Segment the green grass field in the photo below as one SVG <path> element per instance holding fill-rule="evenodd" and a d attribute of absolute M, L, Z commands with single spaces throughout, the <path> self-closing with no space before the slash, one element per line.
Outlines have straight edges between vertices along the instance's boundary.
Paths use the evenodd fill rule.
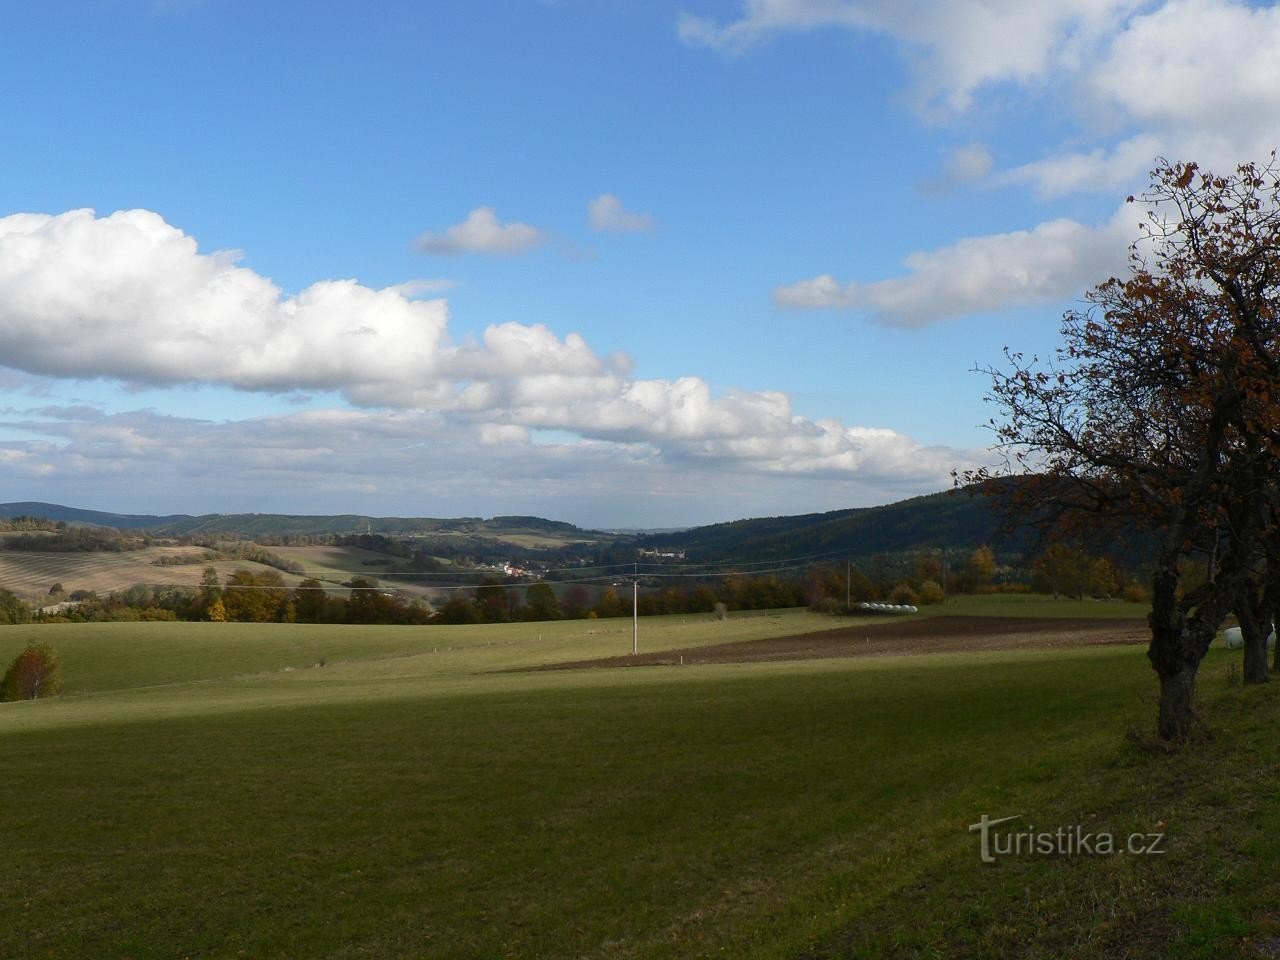
<path fill-rule="evenodd" d="M 1226 680 L 1239 653 L 1213 652 L 1202 671 L 1201 705 L 1215 735 L 1171 756 L 1126 733 L 1148 729 L 1154 683 L 1140 648 L 1120 647 L 711 666 L 519 673 L 502 670 L 629 651 L 630 622 L 608 621 L 420 629 L 151 623 L 15 627 L 0 629 L 0 656 L 6 663 L 31 636 L 51 641 L 64 656 L 68 692 L 56 700 L 0 705 L 0 828 L 8 867 L 0 874 L 0 957 L 206 958 L 1161 957 L 1253 956 L 1280 935 L 1274 863 L 1280 862 L 1280 787 L 1274 777 L 1280 686 L 1246 690 Z M 1019 815 L 1038 826 L 1167 832 L 1167 854 L 1160 857 L 1019 857 L 984 866 L 967 826 L 981 815 Z M 641 649 L 684 647 L 831 627 L 832 619 L 795 611 L 748 618 L 642 618 Z"/>

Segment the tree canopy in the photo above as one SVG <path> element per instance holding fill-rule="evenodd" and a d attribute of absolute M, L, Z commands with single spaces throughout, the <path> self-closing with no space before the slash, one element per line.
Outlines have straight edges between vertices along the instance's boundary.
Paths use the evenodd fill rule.
<path fill-rule="evenodd" d="M 989 481 L 1008 474 L 1032 474 L 1032 480 L 1016 485 L 1015 504 L 1047 524 L 1069 525 L 1082 516 L 1143 525 L 1157 534 L 1153 569 L 1150 659 L 1162 685 L 1158 735 L 1167 739 L 1185 739 L 1192 721 L 1191 700 L 1196 670 L 1223 619 L 1240 601 L 1274 537 L 1277 468 L 1280 462 L 1280 184 L 1274 156 L 1266 165 L 1244 164 L 1226 177 L 1200 170 L 1195 163 L 1159 163 L 1140 201 L 1147 211 L 1142 236 L 1132 247 L 1128 275 L 1103 282 L 1086 295 L 1089 306 L 1065 315 L 1060 346 L 1048 362 L 1009 352 L 1005 368 L 989 368 L 997 445 L 1007 456 L 1003 468 L 966 474 L 962 481 Z M 1193 556 L 1208 557 L 1210 578 L 1193 589 L 1184 589 L 1185 559 Z"/>

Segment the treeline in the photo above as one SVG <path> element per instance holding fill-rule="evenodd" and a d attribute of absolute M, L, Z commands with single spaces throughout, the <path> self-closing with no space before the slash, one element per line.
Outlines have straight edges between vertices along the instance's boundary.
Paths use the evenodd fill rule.
<path fill-rule="evenodd" d="M 534 583 L 522 588 L 493 581 L 470 591 L 456 591 L 439 609 L 433 622 L 460 624 L 617 617 L 632 615 L 632 599 L 629 585 L 609 586 L 594 592 L 582 584 L 572 584 L 559 593 L 547 582 Z M 769 576 L 731 576 L 717 582 L 665 588 L 643 587 L 636 600 L 637 614 L 642 616 L 714 612 L 720 604 L 727 610 L 770 609 L 801 606 L 806 602 L 804 582 Z"/>
<path fill-rule="evenodd" d="M 1122 598 L 1131 602 L 1147 602 L 1148 593 L 1133 576 L 1108 556 L 1092 553 L 1080 545 L 1061 541 L 1049 543 L 1027 566 L 1022 557 L 1011 563 L 1002 563 L 987 544 L 959 556 L 949 556 L 938 550 L 920 552 L 909 558 L 876 557 L 866 571 L 857 565 L 820 565 L 809 569 L 806 579 L 806 598 L 811 609 L 833 613 L 860 602 L 887 602 L 916 605 L 941 603 L 948 595 L 1033 592 L 1080 599 L 1088 597 L 1100 599 Z"/>
<path fill-rule="evenodd" d="M 66 528 L 66 523 L 62 521 L 55 521 L 45 518 L 24 515 L 10 518 L 0 518 L 0 532 L 58 531 Z"/>
<path fill-rule="evenodd" d="M 121 552 L 141 550 L 153 544 L 149 536 L 137 531 L 123 531 L 107 528 L 69 527 L 59 521 L 53 528 L 28 528 L 30 532 L 6 538 L 2 541 L 3 548 L 11 550 L 54 552 Z M 38 531 L 51 529 L 52 533 L 42 533 Z"/>
<path fill-rule="evenodd" d="M 102 622 L 155 620 L 380 624 L 425 624 L 432 620 L 432 609 L 424 603 L 379 589 L 374 582 L 360 577 L 351 581 L 349 595 L 328 592 L 318 579 L 303 580 L 296 588 L 290 588 L 275 570 L 256 571 L 240 568 L 221 581 L 215 569 L 208 568 L 199 587 L 136 585 L 103 597 L 79 591 L 71 596 L 78 602 L 53 613 L 35 615 L 40 622 Z"/>
<path fill-rule="evenodd" d="M 54 613 L 34 615 L 41 622 L 85 622 L 161 620 L 424 625 L 490 623 L 629 616 L 632 611 L 631 591 L 622 585 L 593 590 L 579 583 L 559 591 L 546 581 L 518 587 L 496 581 L 455 593 L 436 610 L 423 601 L 383 587 L 371 578 L 356 577 L 345 584 L 345 593 L 310 578 L 290 589 L 278 572 L 238 569 L 222 580 L 213 568 L 208 568 L 199 587 L 138 585 L 101 597 L 80 590 L 71 595 L 77 602 Z M 734 577 L 713 584 L 643 589 L 638 598 L 638 612 L 641 616 L 712 612 L 722 605 L 728 611 L 802 606 L 805 601 L 805 583 L 771 576 Z M 26 605 L 11 595 L 15 608 L 8 621 L 0 602 L 0 622 L 27 622 L 33 617 Z"/>

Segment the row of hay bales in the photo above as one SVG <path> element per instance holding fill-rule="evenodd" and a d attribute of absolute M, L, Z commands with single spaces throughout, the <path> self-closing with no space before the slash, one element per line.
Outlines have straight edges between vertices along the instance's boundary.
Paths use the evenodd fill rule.
<path fill-rule="evenodd" d="M 872 613 L 916 614 L 918 609 L 915 605 L 903 604 L 892 604 L 872 602 L 863 602 L 858 604 L 856 609 L 863 612 Z"/>

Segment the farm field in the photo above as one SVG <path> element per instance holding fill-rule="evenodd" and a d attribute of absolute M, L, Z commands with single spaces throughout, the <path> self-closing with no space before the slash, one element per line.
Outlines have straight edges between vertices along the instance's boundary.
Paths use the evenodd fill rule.
<path fill-rule="evenodd" d="M 273 546 L 267 549 L 281 557 L 299 564 L 305 569 L 305 575 L 324 580 L 341 581 L 353 576 L 378 577 L 390 567 L 402 562 L 396 558 L 377 552 L 354 547 L 323 545 L 307 546 Z"/>
<path fill-rule="evenodd" d="M 1141 647 L 1116 645 L 574 671 L 521 669 L 630 650 L 629 621 L 430 628 L 158 623 L 8 627 L 0 632 L 0 656 L 7 661 L 32 635 L 53 643 L 64 657 L 68 693 L 56 700 L 0 705 L 0 740 L 7 775 L 0 784 L 0 818 L 10 866 L 0 877 L 0 957 L 800 957 L 1245 957 L 1280 935 L 1273 864 L 1280 853 L 1274 779 L 1280 688 L 1244 689 L 1227 682 L 1238 655 L 1214 650 L 1202 669 L 1201 705 L 1215 735 L 1171 756 L 1125 734 L 1149 726 L 1153 681 Z M 1158 857 L 1013 858 L 984 866 L 967 826 L 985 814 L 1122 832 L 1164 830 L 1169 853 Z M 641 649 L 688 649 L 830 630 L 832 618 L 790 611 L 734 618 L 642 618 Z"/>
<path fill-rule="evenodd" d="M 105 594 L 114 590 L 122 590 L 134 584 L 196 586 L 206 566 L 213 566 L 223 579 L 240 567 L 260 572 L 274 568 L 243 560 L 224 560 L 178 565 L 156 565 L 151 561 L 170 555 L 199 555 L 201 549 L 189 547 L 153 547 L 142 550 L 121 552 L 72 552 L 0 551 L 0 585 L 33 602 L 41 602 L 54 584 L 61 583 L 68 593 L 83 589 Z M 303 578 L 277 570 L 288 587 L 295 587 Z"/>

